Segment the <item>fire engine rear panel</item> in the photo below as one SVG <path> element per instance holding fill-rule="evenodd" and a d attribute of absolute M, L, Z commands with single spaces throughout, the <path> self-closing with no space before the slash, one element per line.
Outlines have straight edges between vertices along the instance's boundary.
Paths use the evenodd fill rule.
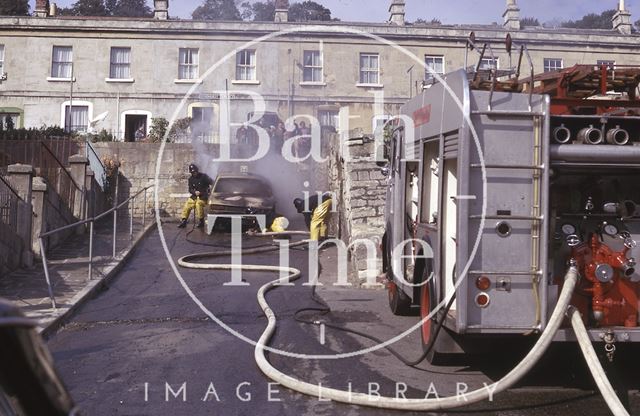
<path fill-rule="evenodd" d="M 465 156 L 459 159 L 459 193 L 470 196 L 459 198 L 458 205 L 467 205 L 468 209 L 459 209 L 457 239 L 465 241 L 458 252 L 456 264 L 469 265 L 458 296 L 466 296 L 466 301 L 459 304 L 457 318 L 458 330 L 462 332 L 523 332 L 544 327 L 546 312 L 546 297 L 545 282 L 541 277 L 546 275 L 546 216 L 548 175 L 544 168 L 548 163 L 548 98 L 537 95 L 530 98 L 527 94 L 491 93 L 484 91 L 470 91 L 471 123 Z M 488 279 L 490 286 L 482 291 L 475 283 L 478 278 Z M 486 207 L 483 217 L 483 203 Z M 464 272 L 460 266 L 458 273 Z"/>

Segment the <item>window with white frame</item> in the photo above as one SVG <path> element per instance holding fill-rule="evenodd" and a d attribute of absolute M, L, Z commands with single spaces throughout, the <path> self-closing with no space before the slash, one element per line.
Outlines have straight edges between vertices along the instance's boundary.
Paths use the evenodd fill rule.
<path fill-rule="evenodd" d="M 52 78 L 71 78 L 72 74 L 73 58 L 73 51 L 71 46 L 53 46 L 52 60 L 51 75 Z"/>
<path fill-rule="evenodd" d="M 499 58 L 483 58 L 481 61 L 479 70 L 486 70 L 495 69 L 495 70 L 499 69 Z"/>
<path fill-rule="evenodd" d="M 558 70 L 563 68 L 563 60 L 558 58 L 544 58 L 544 72 L 549 72 Z"/>
<path fill-rule="evenodd" d="M 432 72 L 439 75 L 444 75 L 444 56 L 429 55 L 425 55 L 425 66 L 433 72 L 425 69 L 425 79 L 432 79 L 433 77 Z"/>
<path fill-rule="evenodd" d="M 379 74 L 380 70 L 379 59 L 379 53 L 360 53 L 360 77 L 359 79 L 361 84 L 370 84 L 374 85 L 379 84 Z"/>
<path fill-rule="evenodd" d="M 5 60 L 4 55 L 5 48 L 4 45 L 0 44 L 0 76 L 1 76 L 5 73 L 5 69 L 4 60 Z"/>
<path fill-rule="evenodd" d="M 236 80 L 241 81 L 256 81 L 256 50 L 243 50 L 236 53 Z"/>
<path fill-rule="evenodd" d="M 615 61 L 611 60 L 597 60 L 597 67 L 606 66 L 610 69 L 614 69 L 615 67 Z"/>
<path fill-rule="evenodd" d="M 199 50 L 195 48 L 179 48 L 179 68 L 178 79 L 185 80 L 193 80 L 199 78 Z"/>
<path fill-rule="evenodd" d="M 131 47 L 112 47 L 110 56 L 110 73 L 109 77 L 112 79 L 131 79 L 131 72 L 130 68 L 131 64 Z"/>
<path fill-rule="evenodd" d="M 65 107 L 65 131 L 70 132 L 85 132 L 88 130 L 89 122 L 89 107 L 85 105 L 75 105 L 71 106 L 67 105 Z"/>
<path fill-rule="evenodd" d="M 304 51 L 303 56 L 303 82 L 313 82 L 318 83 L 323 82 L 323 63 L 322 56 L 320 51 Z"/>

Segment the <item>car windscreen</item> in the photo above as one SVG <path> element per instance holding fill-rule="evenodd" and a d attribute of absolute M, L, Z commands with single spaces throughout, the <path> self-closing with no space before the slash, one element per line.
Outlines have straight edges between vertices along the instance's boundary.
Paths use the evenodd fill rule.
<path fill-rule="evenodd" d="M 260 197 L 271 197 L 271 191 L 268 185 L 259 180 L 251 178 L 219 178 L 213 191 L 215 193 L 221 193 L 241 195 L 248 195 Z"/>

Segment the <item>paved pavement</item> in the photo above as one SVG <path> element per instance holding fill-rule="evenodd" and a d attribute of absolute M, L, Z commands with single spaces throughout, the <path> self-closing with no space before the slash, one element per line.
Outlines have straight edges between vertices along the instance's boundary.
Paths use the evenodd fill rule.
<path fill-rule="evenodd" d="M 116 278 L 96 297 L 79 309 L 71 321 L 50 338 L 49 345 L 61 375 L 84 414 L 93 415 L 391 415 L 402 413 L 322 401 L 295 393 L 270 382 L 255 365 L 252 346 L 211 321 L 188 295 L 165 257 L 157 230 L 153 231 L 138 247 Z M 475 389 L 506 374 L 524 355 L 527 346 L 501 342 L 494 345 L 494 353 L 446 367 L 436 367 L 423 363 L 417 368 L 406 367 L 384 350 L 337 360 L 296 359 L 270 353 L 269 360 L 279 369 L 295 377 L 325 386 L 362 392 L 379 387 L 381 394 L 394 395 L 406 385 L 408 397 L 443 396 L 453 394 L 459 389 Z M 494 401 L 466 407 L 450 412 L 473 415 L 607 415 L 608 411 L 585 369 L 582 357 L 575 346 L 557 346 L 518 387 L 496 397 Z M 334 251 L 328 250 L 322 254 L 323 273 L 318 294 L 332 308 L 330 313 L 318 318 L 387 339 L 415 324 L 417 317 L 393 317 L 388 310 L 385 291 L 334 287 L 335 276 L 331 271 L 336 259 Z M 265 273 L 246 273 L 244 277 L 250 286 L 224 286 L 230 279 L 230 273 L 180 269 L 181 277 L 201 303 L 232 329 L 252 340 L 257 340 L 267 324 L 254 298 L 258 287 L 274 277 Z M 322 344 L 319 327 L 298 322 L 293 317 L 300 308 L 318 307 L 304 278 L 293 286 L 278 288 L 268 294 L 268 300 L 278 318 L 278 328 L 272 346 L 290 352 L 320 354 L 352 352 L 371 345 L 369 341 L 345 332 L 327 329 Z M 206 247 L 186 241 L 186 231 L 179 231 L 171 224 L 164 228 L 167 244 L 174 260 L 188 253 L 220 250 L 230 242 L 228 236 L 206 237 L 197 231 L 188 236 L 191 241 L 218 245 Z M 620 384 L 633 415 L 640 413 L 637 376 L 640 366 L 636 351 L 620 351 L 617 366 L 609 371 L 621 371 Z M 414 333 L 393 345 L 404 356 L 412 358 L 420 353 L 418 334 Z M 275 264 L 278 258 L 271 253 L 245 257 L 244 263 Z M 293 250 L 290 261 L 294 267 L 307 270 L 306 251 Z M 256 239 L 247 239 L 245 245 L 260 244 Z"/>
<path fill-rule="evenodd" d="M 113 224 L 111 216 L 96 223 L 94 228 L 93 271 L 91 280 L 88 274 L 89 238 L 88 226 L 86 233 L 73 235 L 47 254 L 49 273 L 57 308 L 53 308 L 49 294 L 42 262 L 38 260 L 31 269 L 21 269 L 0 278 L 0 297 L 13 301 L 27 316 L 39 321 L 39 330 L 47 332 L 54 329 L 60 321 L 94 293 L 105 281 L 114 276 L 140 240 L 154 225 L 152 219 L 148 219 L 143 227 L 141 219 L 135 218 L 133 224 L 133 234 L 130 236 L 129 215 L 121 215 L 116 234 L 116 257 L 112 258 Z"/>

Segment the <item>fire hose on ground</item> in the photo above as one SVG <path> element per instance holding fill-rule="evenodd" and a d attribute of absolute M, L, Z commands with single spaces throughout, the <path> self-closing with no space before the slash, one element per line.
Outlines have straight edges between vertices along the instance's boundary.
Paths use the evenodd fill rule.
<path fill-rule="evenodd" d="M 375 396 L 321 386 L 294 378 L 276 369 L 266 358 L 265 349 L 274 334 L 277 322 L 275 314 L 266 300 L 266 295 L 270 290 L 282 286 L 283 278 L 288 283 L 300 279 L 301 271 L 291 267 L 256 265 L 213 264 L 195 263 L 193 261 L 230 254 L 229 250 L 224 252 L 191 254 L 179 259 L 179 265 L 186 268 L 217 270 L 239 270 L 249 271 L 288 272 L 289 276 L 266 283 L 257 292 L 257 300 L 268 321 L 267 326 L 255 345 L 254 358 L 259 368 L 267 377 L 291 390 L 311 396 L 348 404 L 396 410 L 431 411 L 445 410 L 464 406 L 489 399 L 494 395 L 510 388 L 527 374 L 541 358 L 551 344 L 555 334 L 561 326 L 565 317 L 569 316 L 579 344 L 589 368 L 602 395 L 614 416 L 628 416 L 628 413 L 615 393 L 596 355 L 579 312 L 569 304 L 580 275 L 573 260 L 565 276 L 564 283 L 555 308 L 546 327 L 536 343 L 522 361 L 500 380 L 491 385 L 456 396 L 426 399 L 408 399 L 392 397 Z M 243 250 L 244 254 L 262 253 L 273 250 L 273 246 Z M 290 244 L 291 248 L 309 243 L 306 240 Z M 278 233 L 268 233 L 273 236 Z"/>

